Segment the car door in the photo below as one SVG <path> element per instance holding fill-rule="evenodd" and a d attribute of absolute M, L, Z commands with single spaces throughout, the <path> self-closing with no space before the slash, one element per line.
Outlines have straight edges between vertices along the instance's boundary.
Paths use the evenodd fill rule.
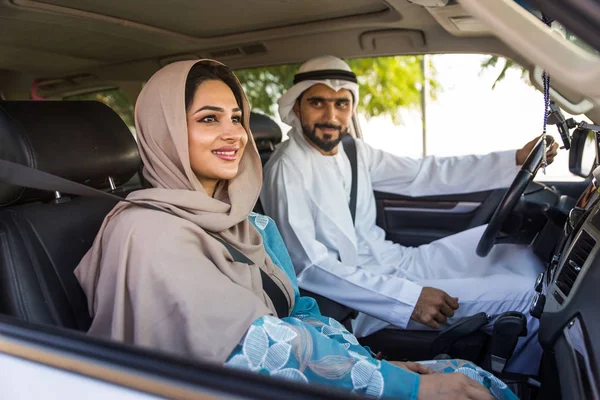
<path fill-rule="evenodd" d="M 274 379 L 250 372 L 174 357 L 155 351 L 92 338 L 82 333 L 44 325 L 34 324 L 0 315 L 0 399 L 37 399 L 41 398 L 68 399 L 141 399 L 145 400 L 166 399 L 223 399 L 227 398 L 246 399 L 345 399 L 358 397 L 332 388 Z"/>
<path fill-rule="evenodd" d="M 487 223 L 504 195 L 505 189 L 456 195 L 421 197 L 409 197 L 380 192 L 374 192 L 377 206 L 377 224 L 385 230 L 387 239 L 406 246 L 417 246 L 434 241 L 452 234 Z"/>
<path fill-rule="evenodd" d="M 403 124 L 391 127 L 361 121 L 361 135 L 365 143 L 400 156 L 420 157 L 424 154 L 439 157 L 479 154 L 522 148 L 527 142 L 536 138 L 542 130 L 543 94 L 525 79 L 528 70 L 511 60 L 491 55 L 473 54 L 469 55 L 439 55 L 429 56 L 429 60 L 437 70 L 435 77 L 443 91 L 424 105 L 426 113 L 418 113 L 424 108 L 406 114 Z M 391 193 L 375 192 L 377 211 L 377 224 L 386 231 L 388 240 L 407 246 L 418 246 L 472 228 L 487 224 L 502 199 L 506 188 L 472 193 L 450 193 L 443 195 L 420 197 L 409 197 Z M 560 194 L 577 199 L 586 187 L 588 181 L 569 173 L 568 151 L 560 150 L 552 165 L 548 166 L 546 173 L 539 171 L 536 181 L 552 187 Z M 562 145 L 557 127 L 550 124 L 546 130 Z M 423 120 L 421 126 L 411 121 L 415 114 Z M 480 171 L 494 180 L 495 171 Z M 565 112 L 566 116 L 582 120 L 585 116 L 571 115 Z M 423 151 L 423 141 L 427 147 Z M 493 62 L 494 69 L 488 66 Z"/>
<path fill-rule="evenodd" d="M 490 219 L 505 193 L 505 189 L 442 196 L 410 197 L 380 192 L 374 192 L 377 206 L 377 224 L 386 231 L 386 239 L 407 246 L 419 246 L 465 230 L 486 224 Z M 589 183 L 589 179 L 567 181 L 537 181 L 553 188 L 559 193 L 577 199 Z"/>

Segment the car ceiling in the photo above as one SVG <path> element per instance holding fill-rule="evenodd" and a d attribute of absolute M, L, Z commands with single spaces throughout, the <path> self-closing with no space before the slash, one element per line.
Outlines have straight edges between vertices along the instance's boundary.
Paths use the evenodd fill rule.
<path fill-rule="evenodd" d="M 477 52 L 498 53 L 514 57 L 514 53 L 493 37 L 487 35 L 455 36 L 442 27 L 438 21 L 447 19 L 445 15 L 437 18 L 426 9 L 407 0 L 377 1 L 373 0 L 223 0 L 207 5 L 207 1 L 185 0 L 125 0 L 117 1 L 77 0 L 5 0 L 0 3 L 0 84 L 2 75 L 25 74 L 29 77 L 50 79 L 73 75 L 75 79 L 88 79 L 144 80 L 163 65 L 174 60 L 192 58 L 215 58 L 235 68 L 298 62 L 321 54 L 333 54 L 341 57 L 450 52 Z M 466 15 L 460 6 L 451 3 L 443 12 L 456 16 Z"/>

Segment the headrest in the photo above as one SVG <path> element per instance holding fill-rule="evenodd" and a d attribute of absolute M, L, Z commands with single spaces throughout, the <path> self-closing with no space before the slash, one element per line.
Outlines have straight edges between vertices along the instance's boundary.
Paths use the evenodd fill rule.
<path fill-rule="evenodd" d="M 99 189 L 109 188 L 109 175 L 117 186 L 126 182 L 139 170 L 141 163 L 135 140 L 126 125 L 114 111 L 102 103 L 93 101 L 0 101 L 0 158 L 15 162 Z M 5 205 L 41 199 L 48 197 L 47 193 L 0 183 L 0 205 Z"/>
<path fill-rule="evenodd" d="M 250 130 L 251 130 L 258 149 L 260 151 L 268 150 L 273 151 L 275 145 L 281 142 L 282 138 L 282 132 L 280 127 L 274 120 L 267 116 L 259 113 L 251 112 L 250 115 Z"/>

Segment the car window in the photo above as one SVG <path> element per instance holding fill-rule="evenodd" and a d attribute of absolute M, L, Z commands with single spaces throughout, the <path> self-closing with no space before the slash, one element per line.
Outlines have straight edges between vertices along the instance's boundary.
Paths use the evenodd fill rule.
<path fill-rule="evenodd" d="M 364 140 L 371 145 L 399 155 L 418 157 L 425 155 L 454 156 L 485 153 L 521 148 L 524 144 L 542 133 L 544 107 L 543 94 L 530 84 L 527 76 L 520 67 L 511 61 L 500 57 L 476 54 L 438 55 L 428 56 L 432 79 L 437 83 L 436 92 L 425 96 L 424 109 L 422 104 L 398 108 L 400 123 L 394 123 L 389 116 L 371 118 L 359 114 Z M 568 152 L 560 149 L 554 163 L 546 169 L 546 174 L 538 173 L 536 180 L 549 181 L 582 180 L 568 171 Z M 561 145 L 559 132 L 555 126 L 548 126 L 547 130 Z M 576 116 L 577 120 L 588 120 L 583 116 Z M 572 115 L 564 113 L 567 118 Z"/>
<path fill-rule="evenodd" d="M 64 100 L 88 100 L 101 102 L 107 105 L 117 113 L 129 128 L 135 138 L 134 105 L 124 91 L 118 88 L 114 88 L 105 90 L 90 92 L 64 97 Z"/>
<path fill-rule="evenodd" d="M 527 73 L 517 64 L 502 57 L 478 54 L 454 54 L 444 55 L 383 57 L 347 60 L 357 74 L 360 86 L 360 101 L 357 113 L 365 143 L 398 155 L 418 158 L 424 155 L 451 156 L 486 153 L 520 148 L 526 143 L 542 133 L 543 117 L 543 94 L 531 85 Z M 235 71 L 247 93 L 253 110 L 269 115 L 281 125 L 284 134 L 290 128 L 281 122 L 277 114 L 276 101 L 292 83 L 298 64 Z M 582 180 L 568 171 L 568 152 L 561 149 L 553 164 L 546 169 L 546 174 L 539 173 L 536 179 L 546 181 Z M 555 139 L 561 140 L 556 126 L 549 126 L 547 130 Z M 581 115 L 575 119 L 590 121 Z"/>

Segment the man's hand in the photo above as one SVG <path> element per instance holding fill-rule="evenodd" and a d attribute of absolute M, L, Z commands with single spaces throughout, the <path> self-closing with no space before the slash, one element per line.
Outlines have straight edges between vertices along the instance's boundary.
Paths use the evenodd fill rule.
<path fill-rule="evenodd" d="M 424 400 L 435 399 L 438 400 L 493 400 L 494 398 L 487 389 L 477 382 L 460 373 L 450 373 L 446 374 L 437 374 L 421 376 L 417 400 Z"/>
<path fill-rule="evenodd" d="M 435 329 L 439 329 L 441 324 L 447 322 L 447 318 L 454 316 L 454 310 L 459 308 L 458 298 L 450 297 L 448 294 L 441 290 L 430 287 L 424 287 L 418 299 L 410 319 Z"/>
<path fill-rule="evenodd" d="M 517 150 L 516 155 L 516 165 L 523 165 L 528 156 L 541 136 L 541 135 L 534 139 L 524 145 L 521 149 Z M 558 151 L 558 144 L 551 135 L 547 135 L 547 143 L 552 145 L 548 146 L 546 155 L 548 164 L 552 163 Z"/>
<path fill-rule="evenodd" d="M 406 362 L 390 361 L 390 363 L 394 365 L 409 371 L 417 373 L 422 375 L 433 374 L 434 372 L 431 368 L 427 367 L 426 366 L 416 362 Z"/>

